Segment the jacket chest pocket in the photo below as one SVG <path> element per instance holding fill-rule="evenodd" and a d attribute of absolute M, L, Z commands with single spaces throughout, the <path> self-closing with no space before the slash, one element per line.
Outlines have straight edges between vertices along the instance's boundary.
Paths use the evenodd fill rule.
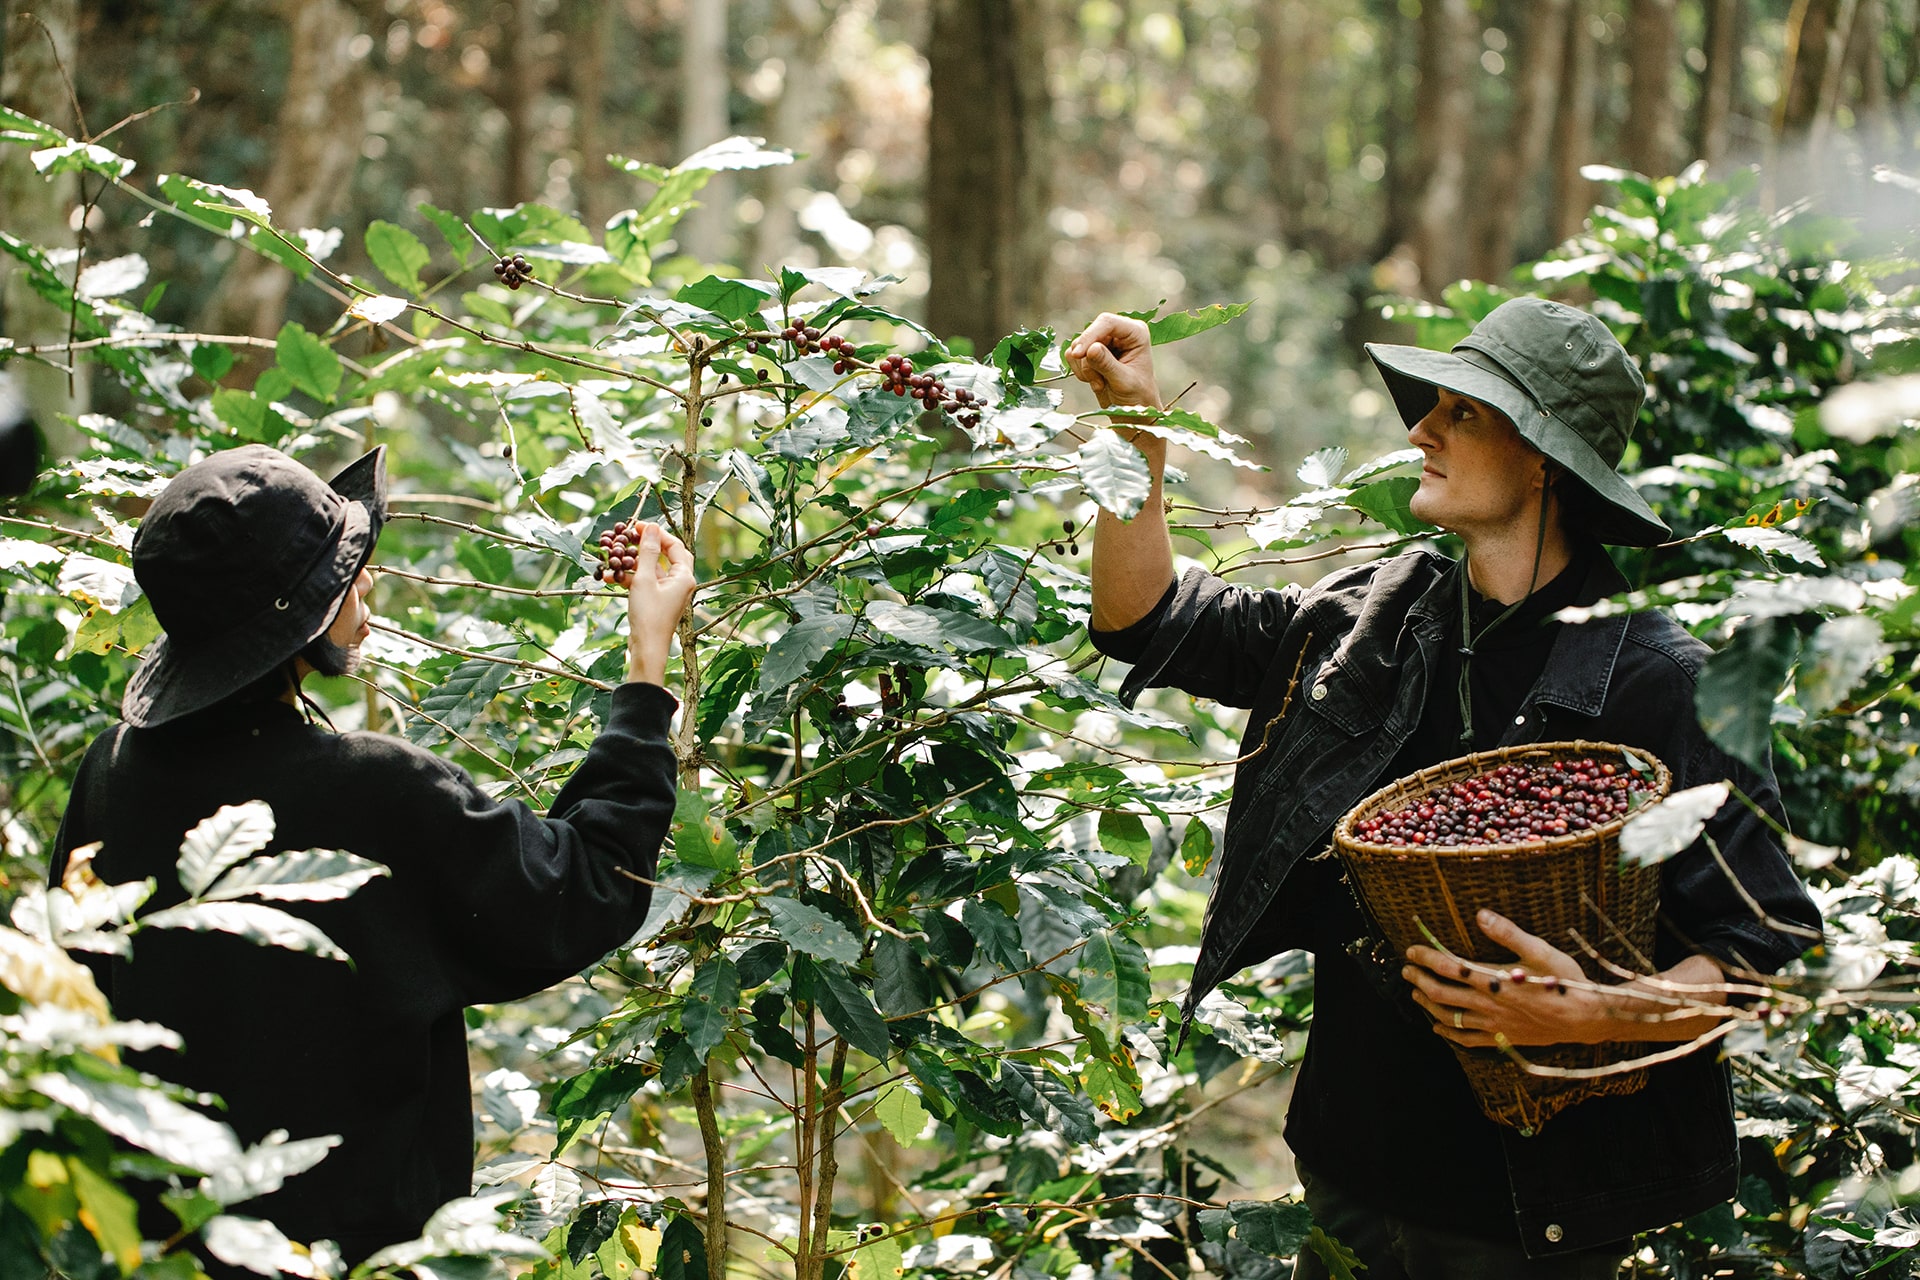
<path fill-rule="evenodd" d="M 1333 730 L 1351 737 L 1361 736 L 1378 731 L 1386 719 L 1387 701 L 1348 660 L 1336 652 L 1317 662 L 1309 660 L 1296 693 L 1301 708 L 1311 717 Z"/>

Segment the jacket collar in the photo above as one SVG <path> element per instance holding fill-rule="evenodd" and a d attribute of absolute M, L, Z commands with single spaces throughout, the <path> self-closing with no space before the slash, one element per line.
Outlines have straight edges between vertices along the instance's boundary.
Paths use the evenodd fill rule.
<path fill-rule="evenodd" d="M 1620 614 L 1585 623 L 1563 626 L 1555 640 L 1553 652 L 1533 701 L 1560 707 L 1588 717 L 1598 717 L 1604 708 L 1611 677 L 1629 626 L 1630 615 Z M 1574 603 L 1587 606 L 1628 590 L 1630 585 L 1604 550 L 1591 557 L 1587 577 Z"/>

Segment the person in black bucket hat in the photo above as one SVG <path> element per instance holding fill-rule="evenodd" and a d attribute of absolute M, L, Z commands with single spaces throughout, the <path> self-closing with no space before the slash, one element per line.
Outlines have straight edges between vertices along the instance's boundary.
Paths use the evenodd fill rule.
<path fill-rule="evenodd" d="M 322 674 L 345 675 L 344 646 L 327 638 L 349 591 L 360 584 L 386 516 L 385 446 L 376 447 L 324 484 L 309 468 L 265 445 L 247 445 L 214 455 L 180 473 L 155 500 L 136 532 L 132 548 L 133 572 L 164 631 L 127 685 L 121 716 L 132 727 L 154 727 L 209 706 L 305 656 Z"/>
<path fill-rule="evenodd" d="M 1573 956 L 1513 925 L 1490 903 L 1461 903 L 1483 934 L 1516 956 L 1511 969 L 1450 964 L 1428 947 L 1395 956 L 1375 935 L 1328 849 L 1333 823 L 1378 786 L 1465 753 L 1534 742 L 1591 740 L 1641 747 L 1669 765 L 1676 789 L 1730 778 L 1771 820 L 1785 824 L 1775 783 L 1715 748 L 1694 715 L 1693 687 L 1707 648 L 1657 610 L 1563 624 L 1555 615 L 1627 590 L 1603 544 L 1654 545 L 1670 532 L 1618 470 L 1645 393 L 1632 359 L 1597 318 L 1564 303 L 1521 297 L 1495 308 L 1449 353 L 1379 343 L 1368 347 L 1422 460 L 1411 511 L 1459 539 L 1459 560 L 1428 545 L 1329 573 L 1314 585 L 1252 590 L 1195 567 L 1176 577 L 1162 494 L 1166 441 L 1144 431 L 1131 433 L 1150 465 L 1151 494 L 1130 523 L 1101 511 L 1093 539 L 1091 639 L 1101 651 L 1132 666 L 1119 691 L 1129 706 L 1145 687 L 1170 687 L 1250 711 L 1182 1027 L 1221 981 L 1286 949 L 1315 954 L 1315 1015 L 1284 1128 L 1314 1221 L 1358 1255 L 1370 1277 L 1613 1277 L 1633 1235 L 1726 1202 L 1736 1190 L 1738 1163 L 1726 1068 L 1708 1046 L 1651 1068 L 1644 1089 L 1581 1101 L 1526 1131 L 1484 1115 L 1450 1047 L 1664 1041 L 1676 1049 L 1717 1026 L 1727 976 L 1772 973 L 1819 938 L 1820 917 L 1768 822 L 1738 803 L 1714 816 L 1703 840 L 1661 865 L 1661 920 L 1651 974 L 1604 990 L 1590 986 Z M 1066 361 L 1106 408 L 1161 405 L 1145 324 L 1106 313 L 1066 347 Z M 1698 987 L 1698 1005 L 1672 1017 L 1670 984 Z M 1295 1277 L 1328 1275 L 1317 1253 L 1302 1251 Z"/>
<path fill-rule="evenodd" d="M 663 687 L 671 642 L 694 589 L 692 558 L 678 538 L 644 525 L 628 601 L 628 679 L 614 689 L 599 733 L 544 817 L 520 802 L 496 800 L 462 769 L 390 734 L 333 731 L 303 715 L 294 698 L 305 674 L 343 670 L 367 628 L 368 563 L 385 517 L 384 450 L 374 449 L 326 484 L 299 462 L 259 445 L 221 452 L 182 471 L 150 506 L 133 543 L 135 573 L 165 631 L 128 687 L 121 724 L 95 739 L 77 772 L 53 853 L 50 882 L 61 883 L 75 850 L 96 845 L 90 870 L 108 883 L 153 879 L 152 911 L 184 900 L 174 864 L 185 833 L 223 807 L 265 800 L 275 823 L 266 852 L 344 849 L 388 869 L 345 899 L 280 904 L 311 921 L 352 958 L 349 964 L 252 943 L 226 932 L 145 931 L 127 958 L 87 955 L 117 1018 L 153 1021 L 181 1033 L 182 1052 L 130 1052 L 129 1063 L 224 1101 L 224 1118 L 249 1145 L 282 1130 L 297 1140 L 338 1136 L 338 1147 L 275 1192 L 234 1209 L 271 1220 L 294 1241 L 334 1240 L 349 1265 L 418 1234 L 433 1210 L 471 1190 L 473 1139 L 465 1009 L 527 996 L 590 967 L 636 932 L 650 905 L 650 881 L 675 808 L 677 767 L 668 729 L 678 701 Z M 152 1183 L 138 1183 L 145 1238 L 166 1239 L 180 1228 Z M 252 1274 L 202 1254 L 208 1273 L 223 1280 Z"/>

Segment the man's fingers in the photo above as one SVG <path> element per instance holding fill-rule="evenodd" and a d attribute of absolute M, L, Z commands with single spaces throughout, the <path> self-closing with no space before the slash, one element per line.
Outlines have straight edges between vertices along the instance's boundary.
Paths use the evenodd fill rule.
<path fill-rule="evenodd" d="M 1487 937 L 1512 951 L 1523 960 L 1538 967 L 1551 968 L 1553 962 L 1565 954 L 1541 938 L 1525 930 L 1499 913 L 1483 908 L 1477 915 L 1477 925 Z"/>

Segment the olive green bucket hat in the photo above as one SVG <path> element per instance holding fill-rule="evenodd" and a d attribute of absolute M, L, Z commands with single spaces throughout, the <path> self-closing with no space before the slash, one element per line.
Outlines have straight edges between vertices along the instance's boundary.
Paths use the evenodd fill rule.
<path fill-rule="evenodd" d="M 1645 396 L 1644 378 L 1626 351 L 1599 320 L 1577 307 L 1525 296 L 1507 301 L 1488 314 L 1449 353 L 1403 345 L 1369 343 L 1365 348 L 1379 370 L 1405 423 L 1411 428 L 1436 406 L 1440 387 L 1489 405 L 1506 415 L 1523 438 L 1597 496 L 1586 530 L 1606 543 L 1648 547 L 1671 539 L 1671 531 L 1617 470 Z"/>

